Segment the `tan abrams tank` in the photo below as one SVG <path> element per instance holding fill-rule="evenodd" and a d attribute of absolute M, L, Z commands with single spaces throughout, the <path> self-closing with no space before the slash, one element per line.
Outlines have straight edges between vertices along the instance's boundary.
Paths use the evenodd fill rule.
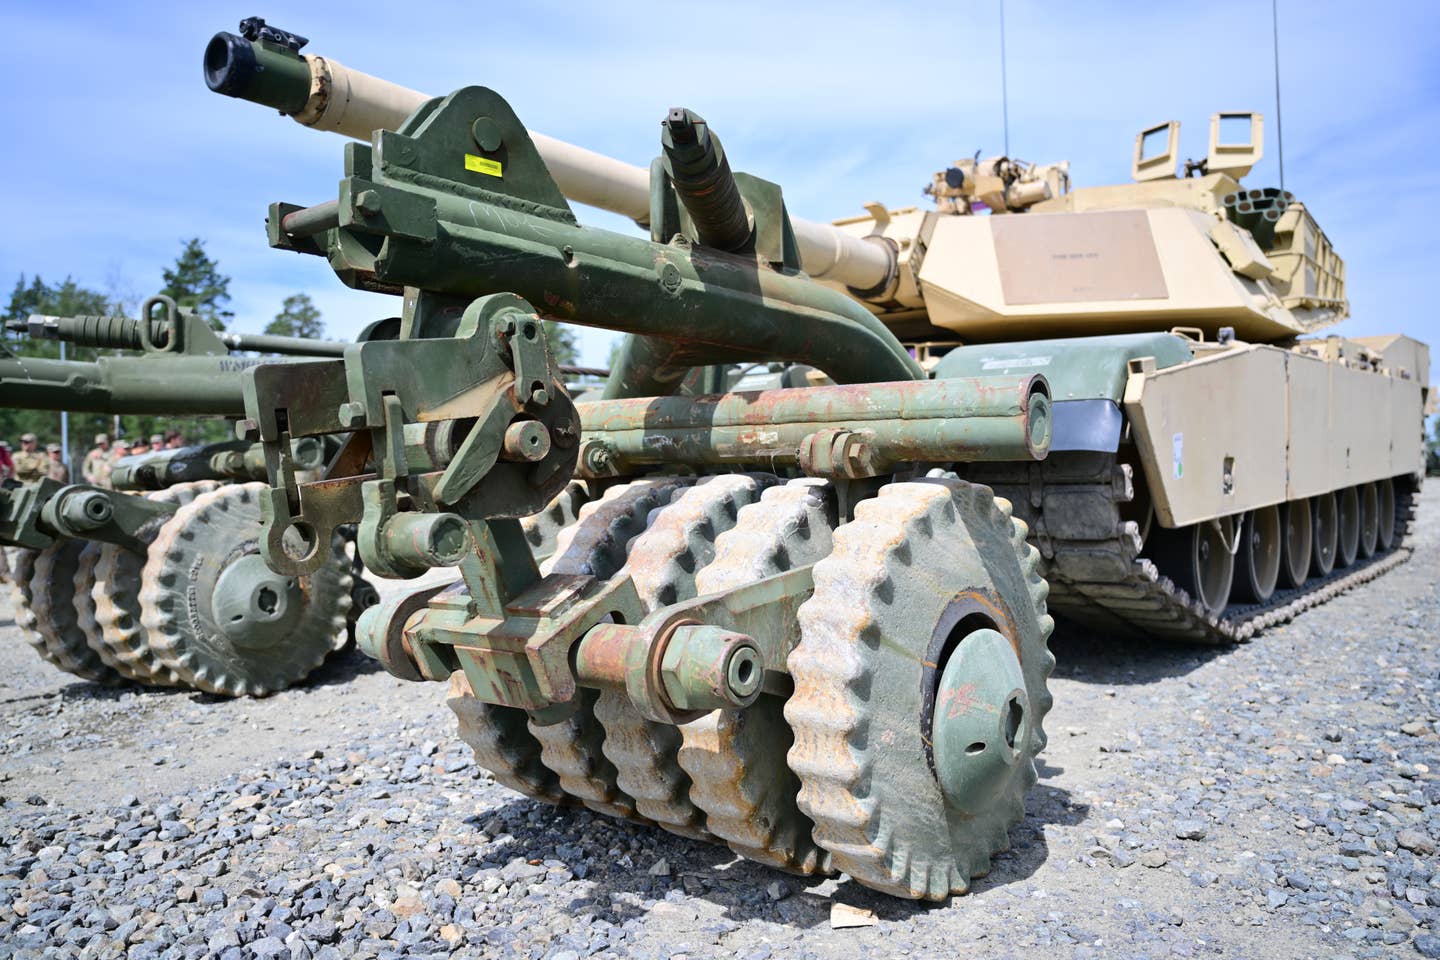
<path fill-rule="evenodd" d="M 1428 346 L 1401 335 L 1352 339 L 1307 337 L 1347 317 L 1343 264 L 1307 209 L 1286 191 L 1240 184 L 1261 153 L 1261 116 L 1243 113 L 1212 116 L 1208 155 L 1177 174 L 1179 123 L 1168 122 L 1136 136 L 1132 184 L 1071 189 L 1067 164 L 1041 166 L 1003 158 L 963 161 L 937 174 L 924 191 L 936 199 L 937 210 L 867 208 L 869 216 L 837 223 L 843 230 L 896 250 L 897 268 L 883 291 L 851 292 L 915 350 L 937 378 L 1043 372 L 1053 391 L 1056 437 L 1043 463 L 974 465 L 961 474 L 992 485 L 1030 526 L 1056 612 L 1100 628 L 1205 642 L 1237 641 L 1399 564 L 1424 464 L 1422 427 L 1429 372 Z"/>

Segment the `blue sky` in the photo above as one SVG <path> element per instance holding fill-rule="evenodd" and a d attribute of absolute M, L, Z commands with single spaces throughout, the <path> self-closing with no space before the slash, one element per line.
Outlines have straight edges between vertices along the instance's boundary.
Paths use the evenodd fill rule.
<path fill-rule="evenodd" d="M 253 13 L 311 38 L 309 50 L 435 94 L 475 82 L 500 90 L 530 127 L 642 165 L 657 151 L 658 120 L 671 105 L 689 105 L 712 121 L 736 167 L 781 182 L 793 213 L 815 220 L 851 215 L 872 198 L 893 206 L 923 203 L 918 189 L 955 157 L 1002 151 L 997 2 L 762 4 L 728 2 L 691 17 L 674 4 L 408 4 L 351 2 L 341 5 L 31 3 L 11 1 L 0 14 L 8 51 L 0 63 L 6 147 L 0 159 L 7 229 L 0 231 L 0 281 L 8 286 L 20 272 L 149 294 L 187 236 L 200 236 L 232 280 L 237 330 L 259 330 L 293 291 L 310 292 L 333 333 L 350 336 L 371 319 L 397 312 L 387 299 L 344 289 L 320 259 L 268 250 L 262 222 L 269 201 L 315 202 L 332 197 L 341 166 L 341 138 L 307 130 L 258 107 L 209 94 L 200 75 L 200 55 L 210 35 Z M 1401 331 L 1440 344 L 1434 281 L 1440 265 L 1433 243 L 1440 206 L 1440 3 L 1355 4 L 1280 0 L 1286 187 L 1305 201 L 1344 258 L 1353 317 L 1339 331 L 1355 335 Z M 1182 156 L 1203 156 L 1208 118 L 1216 110 L 1259 109 L 1267 118 L 1266 155 L 1247 183 L 1277 184 L 1269 1 L 1182 3 L 1009 1 L 1007 5 L 1011 153 L 1040 163 L 1069 158 L 1077 186 L 1125 181 L 1135 131 L 1165 119 L 1182 120 Z M 586 331 L 582 359 L 603 363 L 608 334 Z M 623 220 L 580 208 L 582 221 L 624 230 Z"/>

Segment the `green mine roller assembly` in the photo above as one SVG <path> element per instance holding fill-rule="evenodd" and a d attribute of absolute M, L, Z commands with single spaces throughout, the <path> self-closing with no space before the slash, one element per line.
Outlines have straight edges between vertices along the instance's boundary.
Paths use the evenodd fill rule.
<path fill-rule="evenodd" d="M 237 440 L 130 456 L 114 461 L 108 488 L 49 480 L 0 488 L 0 543 L 19 548 L 12 573 L 18 624 L 40 656 L 66 672 L 96 683 L 190 688 L 224 696 L 264 696 L 297 683 L 346 642 L 356 616 L 379 598 L 364 576 L 349 529 L 338 531 L 316 570 L 303 578 L 274 575 L 258 557 L 259 505 L 266 469 L 261 445 Z M 197 318 L 161 297 L 147 302 L 143 320 L 107 317 L 32 317 L 23 327 L 32 334 L 139 354 L 106 356 L 93 363 L 0 357 L 0 403 L 117 412 L 225 413 L 235 416 L 244 411 L 239 372 L 260 359 L 229 357 L 231 348 L 336 357 L 344 344 L 262 337 L 226 343 Z M 299 438 L 290 446 L 290 462 L 302 475 L 319 476 L 339 441 L 336 436 Z"/>
<path fill-rule="evenodd" d="M 443 566 L 457 579 L 402 587 L 360 616 L 357 644 L 399 678 L 446 683 L 461 735 L 497 781 L 544 803 L 578 806 L 714 843 L 784 871 L 817 876 L 841 872 L 894 896 L 934 900 L 967 890 L 1007 845 L 1045 744 L 1052 604 L 1077 619 L 1187 640 L 1230 641 L 1403 557 L 1425 355 L 1411 340 L 1361 347 L 1295 336 L 1343 315 L 1338 263 L 1300 205 L 1277 193 L 1260 216 L 1224 202 L 1240 176 L 1231 146 L 1194 182 L 1161 181 L 1147 156 L 1138 193 L 1069 191 L 1064 169 L 974 161 L 936 179 L 937 212 L 871 210 L 868 220 L 822 225 L 791 218 L 778 185 L 738 171 L 708 122 L 683 107 L 660 115 L 659 155 L 646 170 L 530 133 L 499 93 L 479 86 L 432 98 L 300 52 L 305 40 L 252 19 L 205 51 L 211 88 L 349 135 L 338 194 L 311 205 L 272 204 L 266 226 L 272 247 L 325 258 L 346 285 L 405 297 L 398 338 L 351 344 L 342 356 L 257 364 L 244 372 L 241 438 L 262 444 L 270 485 L 259 496 L 258 554 L 277 578 L 316 577 L 349 526 L 367 572 L 403 580 Z M 574 403 L 546 344 L 545 320 L 598 326 L 627 335 L 601 400 Z M 1335 410 L 1346 444 L 1285 442 L 1290 404 Z M 726 391 L 730 367 L 775 362 L 806 369 L 803 386 Z M 1343 418 L 1360 401 L 1386 404 L 1386 456 L 1376 459 Z M 649 228 L 645 238 L 581 227 L 569 201 L 611 208 Z M 297 468 L 294 442 L 343 433 L 320 480 Z M 1100 249 L 1098 266 L 1068 252 Z"/>

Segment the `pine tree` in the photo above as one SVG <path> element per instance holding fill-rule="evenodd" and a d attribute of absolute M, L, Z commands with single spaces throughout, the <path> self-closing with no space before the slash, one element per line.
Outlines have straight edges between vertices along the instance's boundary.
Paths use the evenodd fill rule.
<path fill-rule="evenodd" d="M 325 335 L 325 328 L 319 311 L 308 294 L 297 293 L 283 299 L 281 312 L 266 326 L 264 333 L 271 335 L 298 337 L 310 339 L 323 339 Z"/>
<path fill-rule="evenodd" d="M 166 268 L 161 275 L 165 285 L 160 292 L 173 298 L 179 306 L 194 310 L 216 330 L 224 330 L 233 313 L 223 306 L 231 300 L 228 290 L 230 278 L 220 273 L 216 262 L 208 256 L 199 237 L 185 242 L 173 268 Z"/>

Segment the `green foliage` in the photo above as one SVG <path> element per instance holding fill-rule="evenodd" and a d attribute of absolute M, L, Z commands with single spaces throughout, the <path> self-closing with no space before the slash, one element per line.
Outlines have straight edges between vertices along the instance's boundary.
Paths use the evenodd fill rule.
<path fill-rule="evenodd" d="M 556 363 L 561 364 L 573 365 L 577 363 L 578 355 L 578 347 L 576 333 L 569 325 L 546 319 L 543 323 L 549 349 Z"/>
<path fill-rule="evenodd" d="M 190 442 L 211 442 L 234 438 L 226 420 L 127 415 L 118 418 L 103 414 L 71 413 L 69 420 L 70 456 L 73 464 L 90 448 L 95 433 L 117 434 L 131 440 L 178 428 Z M 60 316 L 103 315 L 123 312 L 123 307 L 99 291 L 80 286 L 68 277 L 59 284 L 47 284 L 40 276 L 19 276 L 4 312 L 4 320 L 20 320 L 34 314 Z M 18 450 L 20 435 L 33 431 L 42 444 L 61 441 L 61 414 L 57 411 L 0 409 L 0 436 Z M 56 341 L 36 340 L 6 331 L 0 341 L 0 349 L 21 357 L 59 359 L 62 345 Z M 105 351 L 65 344 L 65 359 L 92 362 Z"/>
<path fill-rule="evenodd" d="M 166 268 L 162 274 L 164 285 L 160 292 L 173 298 L 179 306 L 190 308 L 202 317 L 216 330 L 224 330 L 233 313 L 223 307 L 231 298 L 227 290 L 231 279 L 219 272 L 217 263 L 206 254 L 200 238 L 193 238 L 185 242 L 173 268 Z"/>
<path fill-rule="evenodd" d="M 323 339 L 325 335 L 325 328 L 319 311 L 308 294 L 297 293 L 284 299 L 281 312 L 266 326 L 264 333 L 270 335 L 297 337 L 312 339 Z"/>

